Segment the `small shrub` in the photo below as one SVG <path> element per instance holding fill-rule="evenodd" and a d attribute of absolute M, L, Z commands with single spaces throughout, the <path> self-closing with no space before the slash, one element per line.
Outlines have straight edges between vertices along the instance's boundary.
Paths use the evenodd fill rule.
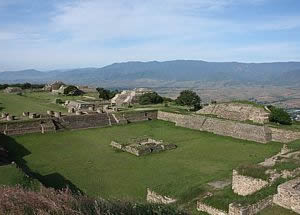
<path fill-rule="evenodd" d="M 271 111 L 271 113 L 269 117 L 270 122 L 278 123 L 284 125 L 291 125 L 292 123 L 292 121 L 290 116 L 284 109 L 278 108 L 272 106 L 269 108 Z"/>

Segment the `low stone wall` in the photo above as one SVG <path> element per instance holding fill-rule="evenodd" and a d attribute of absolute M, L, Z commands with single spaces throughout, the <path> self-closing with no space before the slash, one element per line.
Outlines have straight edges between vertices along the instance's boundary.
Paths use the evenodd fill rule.
<path fill-rule="evenodd" d="M 157 111 L 141 111 L 139 112 L 131 112 L 123 113 L 121 119 L 122 117 L 124 118 L 129 122 L 135 122 L 151 120 L 157 119 Z"/>
<path fill-rule="evenodd" d="M 197 210 L 203 212 L 207 213 L 211 215 L 228 215 L 228 213 L 224 211 L 220 210 L 205 204 L 199 201 L 197 203 Z"/>
<path fill-rule="evenodd" d="M 215 134 L 226 136 L 230 136 L 236 138 L 241 139 L 258 142 L 262 143 L 266 143 L 270 142 L 272 137 L 270 129 L 264 126 L 253 125 L 251 124 L 240 123 L 228 120 L 224 120 L 213 118 L 207 118 L 204 123 L 201 129 L 201 130 L 211 132 Z"/>
<path fill-rule="evenodd" d="M 178 126 L 189 128 L 202 131 L 207 131 L 218 135 L 229 136 L 236 138 L 264 143 L 270 142 L 272 140 L 272 136 L 271 131 L 268 127 L 249 124 L 236 122 L 234 121 L 220 119 L 198 115 L 185 115 L 158 111 L 158 119 L 173 122 Z"/>
<path fill-rule="evenodd" d="M 169 204 L 174 203 L 178 200 L 165 196 L 161 195 L 153 191 L 148 188 L 147 189 L 147 202 L 151 203 L 164 204 Z"/>
<path fill-rule="evenodd" d="M 300 139 L 300 132 L 293 131 L 289 130 L 285 130 L 276 128 L 270 128 L 272 132 L 272 140 L 278 142 L 286 143 L 294 141 L 298 139 Z"/>
<path fill-rule="evenodd" d="M 36 119 L 38 120 L 18 121 L 3 123 L 1 123 L 1 133 L 8 135 L 14 136 L 15 135 L 22 135 L 30 133 L 44 133 L 48 132 L 55 131 L 55 125 L 54 125 L 52 120 L 50 119 Z"/>
<path fill-rule="evenodd" d="M 0 122 L 0 133 L 8 135 L 21 135 L 29 133 L 44 133 L 61 129 L 80 129 L 100 127 L 109 126 L 119 124 L 125 124 L 129 121 L 130 122 L 135 122 L 147 120 L 156 119 L 157 117 L 157 111 L 148 111 L 146 112 L 140 112 L 124 113 L 124 117 L 122 113 L 122 115 L 102 113 L 97 113 L 82 115 L 74 115 L 62 116 L 58 118 L 52 117 L 47 117 L 40 119 L 28 120 L 24 121 L 20 121 Z"/>
<path fill-rule="evenodd" d="M 56 120 L 66 129 L 76 129 L 91 128 L 108 126 L 111 124 L 110 123 L 108 115 L 105 113 L 103 114 L 94 114 L 80 115 L 64 116 Z"/>
<path fill-rule="evenodd" d="M 278 192 L 274 197 L 273 199 L 274 203 L 284 208 L 292 210 L 297 213 L 300 214 L 300 178 L 296 178 L 296 179 L 289 181 L 278 186 Z"/>
<path fill-rule="evenodd" d="M 236 170 L 233 170 L 232 183 L 232 187 L 233 191 L 239 195 L 244 196 L 250 195 L 258 191 L 267 186 L 268 186 L 269 183 L 267 181 L 260 179 L 258 179 L 247 176 L 240 175 Z"/>
<path fill-rule="evenodd" d="M 197 203 L 197 210 L 200 211 L 205 212 L 211 215 L 254 215 L 258 213 L 264 209 L 273 205 L 273 196 L 270 196 L 256 203 L 251 205 L 243 206 L 239 204 L 233 203 L 229 204 L 228 211 L 228 212 L 223 211 L 219 209 L 212 207 L 203 203 L 199 201 Z"/>
<path fill-rule="evenodd" d="M 273 196 L 270 196 L 254 204 L 247 206 L 243 206 L 233 203 L 229 205 L 229 215 L 254 215 L 258 213 L 264 209 L 268 207 L 272 206 L 273 202 Z"/>

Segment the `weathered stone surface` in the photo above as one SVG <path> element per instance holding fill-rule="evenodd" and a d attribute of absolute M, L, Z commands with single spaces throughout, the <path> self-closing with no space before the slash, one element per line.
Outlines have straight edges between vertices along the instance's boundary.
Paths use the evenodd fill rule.
<path fill-rule="evenodd" d="M 114 148 L 119 149 L 137 156 L 147 155 L 148 154 L 160 152 L 162 151 L 176 149 L 177 147 L 176 145 L 172 144 L 164 144 L 163 141 L 159 140 L 158 141 L 151 138 L 138 138 L 133 142 L 135 143 L 131 143 L 133 141 L 128 141 L 129 143 L 127 144 L 121 144 L 114 141 L 112 141 L 110 145 Z"/>
<path fill-rule="evenodd" d="M 273 202 L 273 196 L 270 196 L 254 204 L 250 205 L 244 206 L 234 203 L 229 204 L 228 213 L 224 211 L 220 210 L 205 204 L 200 201 L 197 202 L 197 209 L 198 211 L 202 211 L 212 215 L 254 215 L 258 213 L 262 210 L 270 206 L 272 206 Z"/>
<path fill-rule="evenodd" d="M 219 181 L 213 181 L 208 183 L 208 185 L 212 186 L 214 189 L 222 189 L 226 187 L 227 186 L 231 185 L 232 181 L 233 180 L 227 179 L 229 180 Z"/>
<path fill-rule="evenodd" d="M 236 170 L 233 170 L 232 183 L 232 187 L 233 191 L 239 195 L 244 196 L 250 195 L 258 191 L 267 186 L 268 186 L 269 182 L 266 181 L 261 179 L 258 179 L 247 176 L 240 175 Z"/>
<path fill-rule="evenodd" d="M 200 211 L 205 212 L 211 215 L 228 215 L 228 213 L 224 211 L 220 210 L 205 204 L 199 201 L 197 203 L 197 210 Z"/>
<path fill-rule="evenodd" d="M 272 138 L 271 130 L 267 127 L 243 123 L 227 120 L 208 117 L 197 115 L 185 115 L 158 111 L 157 119 L 173 122 L 178 126 L 189 128 L 202 131 L 206 131 L 220 135 L 226 136 L 230 136 L 235 138 L 253 141 L 264 143 L 270 142 Z"/>
<path fill-rule="evenodd" d="M 246 206 L 243 206 L 233 203 L 229 205 L 229 215 L 254 215 L 258 213 L 262 210 L 270 206 L 272 206 L 273 202 L 273 196 L 270 196 L 254 204 Z"/>
<path fill-rule="evenodd" d="M 296 178 L 296 179 L 289 181 L 278 186 L 278 193 L 274 196 L 273 201 L 276 204 L 287 209 L 293 210 L 295 212 L 299 214 L 300 214 L 300 178 Z"/>
<path fill-rule="evenodd" d="M 60 118 L 62 116 L 61 112 L 54 112 L 54 116 L 58 118 Z"/>
<path fill-rule="evenodd" d="M 41 119 L 36 120 L 24 121 L 19 121 L 21 122 L 15 121 L 7 123 L 1 123 L 0 126 L 0 132 L 9 135 L 13 136 L 14 135 L 21 135 L 29 133 L 43 133 L 57 130 L 52 120 L 51 119 L 47 119 L 39 120 Z"/>
<path fill-rule="evenodd" d="M 250 104 L 234 103 L 223 103 L 219 104 L 212 104 L 208 106 L 205 107 L 197 112 L 197 113 L 202 114 L 208 114 L 218 116 L 216 117 L 227 119 L 241 121 L 245 121 L 249 120 L 254 122 L 264 124 L 262 123 L 268 122 L 268 120 L 269 112 L 265 110 L 264 109 Z"/>
<path fill-rule="evenodd" d="M 298 139 L 300 139 L 300 132 L 293 131 L 289 130 L 274 128 L 270 128 L 272 132 L 272 140 L 277 142 L 288 143 L 294 141 Z"/>
<path fill-rule="evenodd" d="M 148 188 L 147 189 L 147 202 L 152 203 L 164 204 L 168 204 L 175 203 L 177 200 L 173 198 L 166 196 L 160 195 L 157 193 L 153 191 Z"/>

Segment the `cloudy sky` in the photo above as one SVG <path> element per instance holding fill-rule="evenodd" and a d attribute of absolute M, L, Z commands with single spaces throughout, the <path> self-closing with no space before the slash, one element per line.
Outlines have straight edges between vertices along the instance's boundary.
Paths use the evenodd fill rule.
<path fill-rule="evenodd" d="M 114 62 L 137 61 L 188 59 L 216 61 L 270 62 L 275 61 L 300 61 L 300 0 L 294 0 L 0 0 L 0 71 L 32 68 L 44 70 L 63 68 L 92 67 L 100 67 Z"/>

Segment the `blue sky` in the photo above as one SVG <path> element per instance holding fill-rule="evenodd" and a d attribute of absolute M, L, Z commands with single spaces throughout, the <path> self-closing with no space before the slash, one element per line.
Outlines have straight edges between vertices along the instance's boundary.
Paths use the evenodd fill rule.
<path fill-rule="evenodd" d="M 114 62 L 188 59 L 214 61 L 269 62 L 278 61 L 300 61 L 300 0 L 295 0 L 0 0 L 0 71 L 32 68 L 46 70 L 61 68 L 94 67 L 100 67 Z"/>

